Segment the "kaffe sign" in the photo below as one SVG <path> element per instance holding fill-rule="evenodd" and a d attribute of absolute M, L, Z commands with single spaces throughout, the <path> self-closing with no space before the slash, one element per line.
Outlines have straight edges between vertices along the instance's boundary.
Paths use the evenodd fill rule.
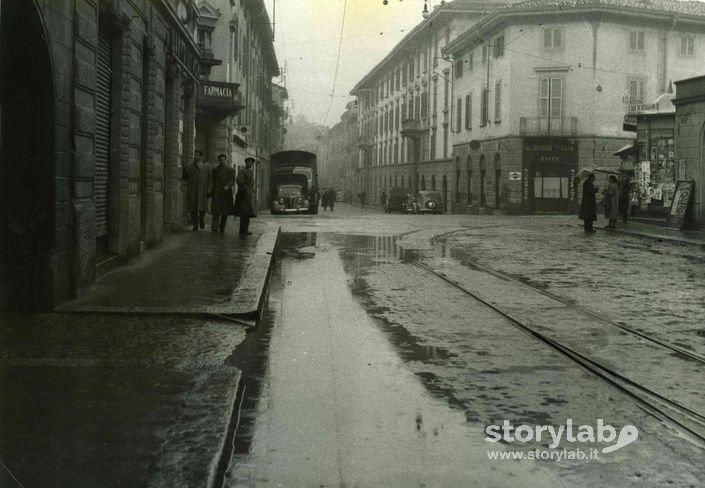
<path fill-rule="evenodd" d="M 522 197 L 525 206 L 532 211 L 568 212 L 572 210 L 571 205 L 576 206 L 576 193 L 573 181 L 578 169 L 578 147 L 576 142 L 563 138 L 525 138 L 523 142 L 522 155 Z"/>
<path fill-rule="evenodd" d="M 694 181 L 690 180 L 679 180 L 676 185 L 676 187 L 671 205 L 670 210 L 667 216 L 666 225 L 667 228 L 682 229 L 687 210 L 691 200 L 694 187 Z"/>

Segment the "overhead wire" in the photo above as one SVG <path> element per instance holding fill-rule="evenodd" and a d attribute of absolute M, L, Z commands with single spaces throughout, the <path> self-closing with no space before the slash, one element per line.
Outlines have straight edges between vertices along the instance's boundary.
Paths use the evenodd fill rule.
<path fill-rule="evenodd" d="M 336 64 L 334 75 L 333 86 L 332 91 L 330 95 L 330 99 L 322 125 L 325 126 L 327 121 L 334 98 L 338 75 L 343 36 L 347 6 L 347 0 L 344 0 L 342 17 L 338 48 Z"/>

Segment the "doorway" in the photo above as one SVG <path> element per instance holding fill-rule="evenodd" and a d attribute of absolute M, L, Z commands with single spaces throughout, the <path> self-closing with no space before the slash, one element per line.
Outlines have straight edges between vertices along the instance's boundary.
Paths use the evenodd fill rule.
<path fill-rule="evenodd" d="M 0 5 L 0 136 L 0 228 L 3 234 L 0 243 L 0 309 L 31 310 L 51 307 L 53 299 L 53 282 L 50 264 L 55 247 L 54 224 L 54 193 L 53 176 L 54 92 L 51 60 L 41 19 L 34 1 L 22 0 L 1 0 Z"/>

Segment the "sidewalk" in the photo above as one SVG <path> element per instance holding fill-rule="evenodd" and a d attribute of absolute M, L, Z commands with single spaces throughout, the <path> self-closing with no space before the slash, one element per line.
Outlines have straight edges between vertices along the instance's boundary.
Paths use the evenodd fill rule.
<path fill-rule="evenodd" d="M 163 244 L 104 276 L 85 296 L 60 306 L 57 314 L 0 314 L 0 461 L 0 486 L 49 486 L 56 487 L 101 486 L 151 487 L 214 486 L 224 473 L 232 442 L 241 371 L 233 363 L 233 354 L 248 334 L 245 325 L 257 317 L 265 295 L 265 288 L 280 228 L 253 221 L 251 236 L 240 240 L 234 227 L 223 235 L 208 231 L 180 233 L 167 238 Z"/>
<path fill-rule="evenodd" d="M 252 319 L 257 316 L 273 253 L 279 234 L 279 228 L 254 221 L 251 227 L 252 235 L 245 238 L 239 237 L 234 228 L 223 234 L 211 232 L 207 229 L 199 232 L 183 232 L 168 238 L 165 243 L 141 256 L 128 265 L 116 269 L 99 279 L 87 295 L 61 304 L 56 310 L 63 312 L 152 313 L 181 314 L 218 314 Z"/>
<path fill-rule="evenodd" d="M 680 243 L 705 247 L 705 230 L 682 230 L 670 229 L 660 225 L 631 221 L 625 224 L 620 221 L 617 224 L 617 229 L 613 232 L 664 241 Z M 605 230 L 598 225 L 595 229 Z M 607 229 L 606 232 L 611 232 Z"/>

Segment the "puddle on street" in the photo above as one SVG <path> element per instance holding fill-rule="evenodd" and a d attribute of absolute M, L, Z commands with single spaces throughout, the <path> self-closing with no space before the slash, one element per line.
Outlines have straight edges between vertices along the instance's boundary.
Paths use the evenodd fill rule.
<path fill-rule="evenodd" d="M 224 485 L 230 487 L 277 486 L 371 487 L 492 486 L 502 487 L 523 486 L 551 486 L 557 482 L 555 475 L 529 463 L 518 465 L 487 462 L 487 447 L 480 423 L 470 422 L 459 406 L 451 407 L 452 399 L 440 391 L 430 392 L 427 386 L 435 383 L 432 377 L 423 378 L 407 368 L 407 361 L 443 363 L 454 359 L 445 349 L 416 343 L 416 338 L 402 328 L 395 331 L 381 329 L 379 320 L 373 319 L 352 292 L 365 267 L 363 260 L 398 262 L 400 258 L 381 250 L 377 255 L 348 254 L 349 261 L 360 264 L 358 276 L 346 273 L 338 252 L 336 236 L 318 234 L 312 258 L 301 260 L 286 251 L 272 274 L 265 326 L 270 330 L 269 360 L 256 366 L 257 384 L 251 387 L 257 400 L 244 405 L 239 432 L 244 432 L 245 439 L 237 439 L 235 453 Z M 300 249 L 314 246 L 310 237 L 283 235 L 282 247 L 290 242 Z M 378 241 L 383 249 L 393 249 L 393 239 Z M 402 359 L 398 351 L 407 351 Z"/>

